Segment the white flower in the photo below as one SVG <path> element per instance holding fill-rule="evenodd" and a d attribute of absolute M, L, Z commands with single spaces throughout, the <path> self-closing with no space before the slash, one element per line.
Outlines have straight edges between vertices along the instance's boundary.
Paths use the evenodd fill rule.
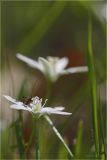
<path fill-rule="evenodd" d="M 38 114 L 40 116 L 46 114 L 44 115 L 49 114 L 55 114 L 66 115 L 70 115 L 73 113 L 63 112 L 64 108 L 64 107 L 61 106 L 52 108 L 53 107 L 45 107 L 45 106 L 47 99 L 46 99 L 44 104 L 42 106 L 42 99 L 39 99 L 39 97 L 35 97 L 31 98 L 31 102 L 28 104 L 26 104 L 22 102 L 17 101 L 9 96 L 5 95 L 3 96 L 9 101 L 13 103 L 10 107 L 13 109 L 22 110 L 26 110 L 34 114 Z"/>
<path fill-rule="evenodd" d="M 88 67 L 87 66 L 75 67 L 70 68 L 66 69 L 65 69 L 67 66 L 68 62 L 68 58 L 64 57 L 65 58 L 51 57 L 47 57 L 47 59 L 40 57 L 39 56 L 38 61 L 36 61 L 20 54 L 19 53 L 15 56 L 26 63 L 30 66 L 39 70 L 50 80 L 54 82 L 62 75 L 67 74 L 77 73 L 82 72 L 86 72 L 88 71 Z"/>

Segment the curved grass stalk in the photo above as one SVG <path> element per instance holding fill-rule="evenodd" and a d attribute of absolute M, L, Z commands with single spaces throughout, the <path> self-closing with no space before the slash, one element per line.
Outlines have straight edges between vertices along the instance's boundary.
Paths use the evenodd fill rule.
<path fill-rule="evenodd" d="M 69 148 L 64 140 L 61 135 L 58 131 L 49 117 L 50 116 L 45 115 L 44 117 L 49 124 L 52 128 L 54 132 L 63 144 L 66 149 L 68 152 L 71 158 L 72 156 L 73 158 L 73 154 Z"/>

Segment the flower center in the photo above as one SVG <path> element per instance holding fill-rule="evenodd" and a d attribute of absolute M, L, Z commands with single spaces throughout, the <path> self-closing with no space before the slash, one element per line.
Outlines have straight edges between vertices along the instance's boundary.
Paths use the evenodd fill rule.
<path fill-rule="evenodd" d="M 39 99 L 39 97 L 35 97 L 31 99 L 33 100 L 32 104 L 32 111 L 35 112 L 41 111 L 42 105 L 42 99 Z"/>

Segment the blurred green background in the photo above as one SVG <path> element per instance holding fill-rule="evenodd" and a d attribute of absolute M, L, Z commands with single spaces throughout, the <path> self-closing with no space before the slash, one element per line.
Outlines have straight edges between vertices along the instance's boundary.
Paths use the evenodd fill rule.
<path fill-rule="evenodd" d="M 106 21 L 103 13 L 104 11 L 105 1 L 98 2 L 86 1 L 13 1 L 2 1 L 1 4 L 1 64 L 1 72 L 2 77 L 1 88 L 1 95 L 6 94 L 14 97 L 18 97 L 20 90 L 21 90 L 21 94 L 20 99 L 24 96 L 34 95 L 44 97 L 46 89 L 46 84 L 44 76 L 40 72 L 29 67 L 25 64 L 16 59 L 16 53 L 20 53 L 36 60 L 39 56 L 46 57 L 46 56 L 69 57 L 69 62 L 68 67 L 87 65 L 87 55 L 88 33 L 88 13 L 90 13 L 92 17 L 92 36 L 93 42 L 94 60 L 97 82 L 97 87 L 100 92 L 100 101 L 102 108 L 105 121 L 106 100 L 105 96 L 106 68 Z M 51 95 L 51 106 L 64 105 L 67 111 L 72 112 L 72 116 L 69 118 L 64 118 L 56 116 L 52 116 L 54 123 L 65 138 L 71 148 L 75 153 L 75 147 L 78 130 L 78 124 L 81 119 L 83 122 L 82 148 L 80 157 L 87 158 L 93 157 L 94 143 L 92 124 L 92 101 L 90 91 L 90 87 L 88 75 L 87 73 L 80 74 L 68 75 L 60 77 L 53 87 Z M 0 119 L 2 136 L 1 154 L 1 158 L 5 159 L 18 157 L 16 149 L 11 150 L 11 145 L 15 145 L 15 140 L 11 142 L 11 138 L 14 133 L 8 128 L 13 119 L 13 111 L 9 108 L 9 104 L 2 98 Z M 42 154 L 40 158 L 55 159 L 67 158 L 66 152 L 62 145 L 48 126 L 41 119 L 41 152 Z M 29 114 L 25 113 L 24 116 L 25 140 L 28 140 L 31 127 L 30 123 L 31 119 Z M 28 158 L 33 157 L 33 146 L 28 154 Z M 23 92 L 20 88 L 23 86 Z M 17 115 L 15 111 L 15 118 Z"/>

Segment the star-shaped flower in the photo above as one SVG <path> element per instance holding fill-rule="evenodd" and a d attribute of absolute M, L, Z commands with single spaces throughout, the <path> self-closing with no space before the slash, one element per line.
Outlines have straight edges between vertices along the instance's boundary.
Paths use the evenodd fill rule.
<path fill-rule="evenodd" d="M 46 99 L 44 104 L 42 104 L 42 99 L 39 99 L 39 97 L 35 97 L 31 98 L 31 102 L 28 104 L 26 104 L 22 102 L 16 100 L 9 96 L 5 95 L 3 96 L 9 101 L 13 103 L 10 107 L 13 109 L 21 110 L 25 110 L 30 112 L 34 114 L 38 114 L 39 116 L 43 115 L 52 114 L 69 115 L 73 114 L 72 113 L 64 112 L 63 113 L 64 107 L 61 106 L 52 108 L 53 107 L 45 107 L 45 106 L 47 99 Z"/>
<path fill-rule="evenodd" d="M 28 65 L 41 71 L 46 77 L 47 78 L 51 81 L 54 82 L 62 75 L 67 74 L 77 73 L 82 72 L 80 73 L 85 72 L 89 71 L 88 70 L 88 67 L 87 66 L 73 67 L 65 69 L 66 68 L 69 61 L 68 58 L 64 57 L 65 58 L 52 57 L 48 56 L 46 59 L 41 57 L 38 58 L 38 61 L 31 59 L 25 56 L 18 53 L 18 54 L 15 56 L 19 59 L 28 64 Z"/>

